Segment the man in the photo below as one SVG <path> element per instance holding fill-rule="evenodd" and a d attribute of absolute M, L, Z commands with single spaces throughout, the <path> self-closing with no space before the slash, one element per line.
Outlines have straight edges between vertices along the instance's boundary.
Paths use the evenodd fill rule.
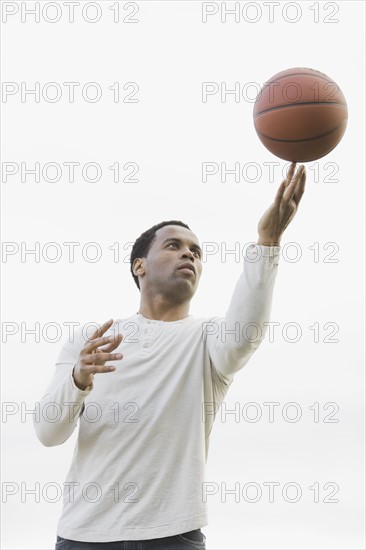
<path fill-rule="evenodd" d="M 60 445 L 71 436 L 79 420 L 79 432 L 71 466 L 65 483 L 63 512 L 58 524 L 56 550 L 65 550 L 174 550 L 205 547 L 205 536 L 200 529 L 207 524 L 206 506 L 202 499 L 205 465 L 215 413 L 225 396 L 236 372 L 242 368 L 263 339 L 269 317 L 282 235 L 295 214 L 305 188 L 305 168 L 292 163 L 285 180 L 281 183 L 273 203 L 258 223 L 258 243 L 249 248 L 242 273 L 237 283 L 225 318 L 198 319 L 189 315 L 190 302 L 197 289 L 202 270 L 201 250 L 196 236 L 184 222 L 174 220 L 158 224 L 141 235 L 134 245 L 131 255 L 131 273 L 141 293 L 140 310 L 130 317 L 105 323 L 89 337 L 80 329 L 73 341 L 65 343 L 56 364 L 56 372 L 40 404 L 42 413 L 34 424 L 38 438 L 46 446 Z M 48 417 L 53 406 L 58 414 Z"/>

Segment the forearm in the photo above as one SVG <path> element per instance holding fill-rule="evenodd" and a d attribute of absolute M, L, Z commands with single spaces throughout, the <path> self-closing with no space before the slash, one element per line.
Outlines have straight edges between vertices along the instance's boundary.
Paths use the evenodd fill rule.
<path fill-rule="evenodd" d="M 58 372 L 55 376 L 46 393 L 36 407 L 34 417 L 34 427 L 38 438 L 43 445 L 48 446 L 55 446 L 64 443 L 71 435 L 75 429 L 86 397 L 92 389 L 83 391 L 76 386 L 72 376 L 72 367 L 65 365 L 65 367 L 60 366 Z"/>
<path fill-rule="evenodd" d="M 264 339 L 270 317 L 274 285 L 276 277 L 280 250 L 280 246 L 273 246 L 253 245 L 248 251 L 244 263 L 243 271 L 235 287 L 225 318 L 220 321 L 219 329 L 216 333 L 214 345 L 210 344 L 211 352 L 218 369 L 224 374 L 232 374 L 244 366 L 250 357 Z"/>

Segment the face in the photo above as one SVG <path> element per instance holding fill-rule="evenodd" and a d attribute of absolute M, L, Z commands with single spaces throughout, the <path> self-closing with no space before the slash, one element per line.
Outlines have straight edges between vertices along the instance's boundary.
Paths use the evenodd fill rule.
<path fill-rule="evenodd" d="M 146 258 L 135 259 L 134 270 L 135 274 L 139 276 L 139 280 L 141 291 L 163 294 L 170 297 L 177 302 L 190 300 L 196 291 L 202 270 L 201 250 L 196 235 L 185 227 L 173 225 L 167 225 L 156 231 L 155 238 Z M 188 268 L 182 268 L 185 263 Z"/>

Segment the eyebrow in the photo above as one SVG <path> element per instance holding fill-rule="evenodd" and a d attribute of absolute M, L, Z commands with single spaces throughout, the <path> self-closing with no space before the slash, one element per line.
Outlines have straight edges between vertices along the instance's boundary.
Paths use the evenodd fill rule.
<path fill-rule="evenodd" d="M 164 245 L 165 244 L 168 242 L 175 242 L 181 244 L 182 242 L 182 240 L 177 238 L 168 238 L 164 240 L 162 244 Z M 192 245 L 191 243 L 191 248 L 198 250 L 202 256 L 202 250 L 200 246 L 194 243 Z"/>

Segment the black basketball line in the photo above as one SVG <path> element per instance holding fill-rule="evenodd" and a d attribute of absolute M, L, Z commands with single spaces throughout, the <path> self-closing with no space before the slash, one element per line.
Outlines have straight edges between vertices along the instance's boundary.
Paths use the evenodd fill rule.
<path fill-rule="evenodd" d="M 322 134 L 315 136 L 315 137 L 299 139 L 279 139 L 271 137 L 261 132 L 256 129 L 258 135 L 272 141 L 277 142 L 288 143 L 301 142 L 305 142 L 314 140 L 322 138 L 334 132 L 340 128 L 341 126 L 342 128 L 343 123 L 342 123 L 338 125 L 338 126 L 331 130 Z"/>
<path fill-rule="evenodd" d="M 295 103 L 287 104 L 269 108 L 269 109 L 264 110 L 254 114 L 254 118 L 256 118 L 261 115 L 272 111 L 295 107 L 303 105 L 321 106 L 322 105 L 333 105 L 341 107 L 347 109 L 347 105 L 342 103 L 336 102 L 301 102 L 299 103 Z"/>
<path fill-rule="evenodd" d="M 320 73 L 316 72 L 316 74 L 308 73 L 295 73 L 284 75 L 279 77 L 275 80 L 271 80 L 265 83 L 262 89 L 263 90 L 271 84 L 283 79 L 286 78 L 297 76 L 302 76 L 317 77 L 329 83 L 335 84 L 339 89 L 339 87 L 332 79 L 328 78 L 325 77 L 327 76 L 320 76 L 324 73 Z"/>

